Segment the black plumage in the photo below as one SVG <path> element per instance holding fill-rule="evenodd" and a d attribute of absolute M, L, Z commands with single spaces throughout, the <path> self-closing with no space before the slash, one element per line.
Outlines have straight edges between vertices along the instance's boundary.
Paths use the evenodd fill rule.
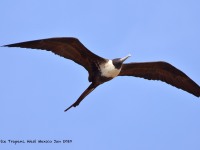
<path fill-rule="evenodd" d="M 72 107 L 78 106 L 81 101 L 99 85 L 112 79 L 117 76 L 129 76 L 140 77 L 145 79 L 154 80 L 159 80 L 181 89 L 190 93 L 200 98 L 200 88 L 198 84 L 197 84 L 184 73 L 170 64 L 162 61 L 156 62 L 129 63 L 122 64 L 129 57 L 129 55 L 123 58 L 118 58 L 111 60 L 101 57 L 93 53 L 84 46 L 78 39 L 69 37 L 64 37 L 62 38 L 52 38 L 37 40 L 18 43 L 6 45 L 4 46 L 9 47 L 16 47 L 38 49 L 50 51 L 67 59 L 73 60 L 73 61 L 82 66 L 88 71 L 89 75 L 88 80 L 92 82 L 89 86 L 80 96 L 75 103 L 74 103 L 64 111 L 68 110 Z"/>

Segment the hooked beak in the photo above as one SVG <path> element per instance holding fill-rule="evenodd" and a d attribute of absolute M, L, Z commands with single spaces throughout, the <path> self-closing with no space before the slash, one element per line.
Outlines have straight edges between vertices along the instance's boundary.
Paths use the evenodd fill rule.
<path fill-rule="evenodd" d="M 123 62 L 132 55 L 129 55 L 131 54 L 127 55 L 127 56 L 120 59 L 121 62 Z"/>

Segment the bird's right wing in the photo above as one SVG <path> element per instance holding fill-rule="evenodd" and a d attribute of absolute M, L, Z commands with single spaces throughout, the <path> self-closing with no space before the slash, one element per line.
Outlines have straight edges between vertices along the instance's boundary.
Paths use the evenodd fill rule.
<path fill-rule="evenodd" d="M 119 75 L 120 76 L 132 76 L 144 78 L 150 80 L 160 80 L 169 84 L 176 87 L 186 91 L 198 97 L 200 97 L 200 88 L 198 84 L 197 84 L 184 73 L 170 64 L 165 62 L 145 62 L 141 63 L 131 63 L 123 64 L 122 67 L 121 71 Z"/>
<path fill-rule="evenodd" d="M 69 59 L 81 65 L 90 73 L 92 73 L 92 69 L 93 61 L 105 61 L 105 59 L 93 53 L 86 48 L 78 39 L 69 37 L 63 37 L 59 38 L 52 38 L 37 40 L 24 42 L 6 45 L 3 46 L 10 47 L 16 47 L 25 48 L 38 49 L 50 51 L 65 58 Z"/>

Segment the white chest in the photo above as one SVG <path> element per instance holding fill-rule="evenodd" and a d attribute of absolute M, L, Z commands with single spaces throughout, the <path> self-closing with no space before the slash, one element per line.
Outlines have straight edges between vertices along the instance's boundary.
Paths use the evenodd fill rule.
<path fill-rule="evenodd" d="M 110 77 L 114 78 L 115 77 L 120 73 L 121 69 L 116 69 L 112 62 L 112 60 L 109 60 L 107 63 L 100 65 L 101 73 L 101 75 L 106 77 Z"/>

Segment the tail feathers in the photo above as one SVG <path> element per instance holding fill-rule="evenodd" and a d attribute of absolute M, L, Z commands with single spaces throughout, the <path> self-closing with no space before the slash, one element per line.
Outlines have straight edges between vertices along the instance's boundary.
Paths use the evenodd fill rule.
<path fill-rule="evenodd" d="M 65 112 L 69 110 L 70 108 L 78 106 L 83 99 L 95 89 L 98 85 L 97 85 L 93 83 L 91 83 L 89 87 L 82 93 L 75 103 L 74 103 L 65 110 Z"/>

